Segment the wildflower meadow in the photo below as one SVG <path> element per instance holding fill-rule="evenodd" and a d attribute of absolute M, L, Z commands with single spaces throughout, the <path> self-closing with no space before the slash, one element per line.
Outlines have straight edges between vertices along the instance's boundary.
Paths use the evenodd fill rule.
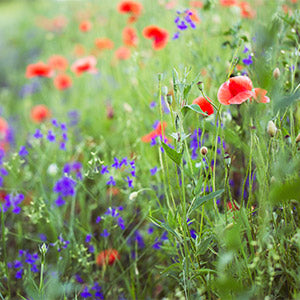
<path fill-rule="evenodd" d="M 122 300 L 240 299 L 244 300 L 300 299 L 300 0 L 294 0 L 34 0 L 0 0 L 0 285 L 0 300 L 20 299 L 27 300 L 105 299 Z"/>

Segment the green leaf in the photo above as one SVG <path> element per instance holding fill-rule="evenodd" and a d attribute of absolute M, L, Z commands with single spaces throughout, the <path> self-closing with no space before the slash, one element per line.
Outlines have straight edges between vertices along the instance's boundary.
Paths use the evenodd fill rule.
<path fill-rule="evenodd" d="M 168 146 L 168 145 L 163 142 L 162 141 L 162 146 L 166 153 L 176 164 L 180 166 L 182 158 L 183 153 L 179 153 L 173 149 Z"/>
<path fill-rule="evenodd" d="M 206 112 L 205 114 L 204 110 L 203 112 L 199 105 L 195 104 L 190 104 L 192 105 L 185 105 L 182 109 L 183 114 L 186 114 L 188 110 L 191 110 L 196 112 L 205 116 L 208 116 Z"/>
<path fill-rule="evenodd" d="M 295 101 L 300 99 L 300 91 L 299 89 L 296 93 L 289 95 L 284 96 L 278 95 L 275 97 L 274 98 L 274 108 L 275 112 L 286 109 L 288 106 L 292 105 Z"/>
<path fill-rule="evenodd" d="M 197 199 L 193 202 L 192 203 L 188 211 L 188 215 L 190 214 L 196 209 L 201 206 L 208 201 L 220 196 L 224 191 L 224 189 L 222 189 L 217 191 L 216 191 L 204 196 Z"/>
<path fill-rule="evenodd" d="M 179 241 L 183 240 L 181 238 L 176 231 L 175 231 L 166 223 L 164 223 L 153 217 L 149 216 L 148 217 L 151 221 L 152 222 L 157 226 L 162 228 L 171 233 L 175 236 L 178 241 Z"/>

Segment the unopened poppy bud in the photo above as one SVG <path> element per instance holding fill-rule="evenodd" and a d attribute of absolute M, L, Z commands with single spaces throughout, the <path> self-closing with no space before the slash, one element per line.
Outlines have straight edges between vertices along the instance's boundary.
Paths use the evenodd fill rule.
<path fill-rule="evenodd" d="M 131 106 L 127 103 L 124 103 L 123 106 L 124 110 L 129 113 L 131 113 L 133 110 Z"/>
<path fill-rule="evenodd" d="M 272 183 L 275 183 L 276 181 L 276 179 L 273 175 L 270 179 L 271 184 Z"/>
<path fill-rule="evenodd" d="M 224 155 L 224 159 L 226 164 L 227 164 L 229 167 L 231 163 L 231 159 L 228 153 L 226 152 Z"/>
<path fill-rule="evenodd" d="M 167 94 L 167 101 L 170 106 L 172 103 L 172 95 L 171 94 Z"/>
<path fill-rule="evenodd" d="M 208 152 L 208 151 L 207 147 L 203 146 L 202 148 L 201 146 L 200 152 L 204 157 Z"/>
<path fill-rule="evenodd" d="M 300 133 L 299 133 L 296 138 L 295 141 L 297 143 L 299 143 L 300 141 Z"/>
<path fill-rule="evenodd" d="M 204 82 L 200 81 L 198 83 L 197 81 L 197 86 L 200 91 L 203 91 L 203 83 Z"/>
<path fill-rule="evenodd" d="M 273 121 L 269 121 L 268 124 L 267 129 L 267 133 L 272 137 L 274 137 L 275 136 L 277 132 L 277 128 L 274 123 Z"/>
<path fill-rule="evenodd" d="M 276 67 L 273 72 L 273 77 L 277 80 L 280 76 L 280 69 L 277 67 Z"/>

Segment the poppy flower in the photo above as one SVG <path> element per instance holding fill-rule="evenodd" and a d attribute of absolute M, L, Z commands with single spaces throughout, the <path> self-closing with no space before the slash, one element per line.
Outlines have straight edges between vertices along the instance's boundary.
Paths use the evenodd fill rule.
<path fill-rule="evenodd" d="M 112 41 L 108 38 L 96 38 L 95 40 L 95 44 L 98 49 L 101 50 L 109 50 L 114 48 L 114 44 L 113 41 Z"/>
<path fill-rule="evenodd" d="M 38 63 L 28 65 L 26 69 L 26 78 L 31 78 L 39 76 L 42 77 L 51 77 L 53 73 L 53 72 L 52 68 L 48 65 L 42 62 L 38 62 Z"/>
<path fill-rule="evenodd" d="M 191 7 L 198 8 L 203 8 L 203 2 L 201 1 L 190 1 L 190 3 L 189 3 Z"/>
<path fill-rule="evenodd" d="M 155 129 L 148 134 L 142 137 L 141 140 L 146 143 L 150 142 L 158 136 L 161 136 L 162 134 L 162 129 L 164 133 L 165 131 L 166 126 L 167 128 L 167 123 L 165 122 L 163 122 L 163 126 L 161 126 L 161 122 L 159 122 Z"/>
<path fill-rule="evenodd" d="M 120 259 L 120 256 L 117 250 L 113 249 L 108 249 L 103 251 L 102 251 L 98 254 L 96 259 L 96 263 L 98 266 L 111 265 L 115 262 L 115 261 Z"/>
<path fill-rule="evenodd" d="M 115 52 L 115 57 L 119 60 L 126 60 L 130 58 L 131 54 L 130 49 L 125 47 L 122 47 L 118 48 Z"/>
<path fill-rule="evenodd" d="M 41 104 L 42 105 L 37 105 L 32 108 L 31 113 L 31 119 L 36 123 L 40 123 L 50 118 L 51 117 L 51 113 L 49 109 L 45 105 Z"/>
<path fill-rule="evenodd" d="M 85 32 L 87 32 L 91 30 L 92 28 L 92 23 L 88 20 L 83 20 L 85 21 L 81 21 L 79 25 L 79 27 L 80 31 Z"/>
<path fill-rule="evenodd" d="M 126 46 L 131 47 L 136 47 L 138 43 L 138 39 L 137 34 L 135 29 L 131 27 L 125 27 L 122 32 L 123 42 Z"/>
<path fill-rule="evenodd" d="M 207 113 L 207 115 L 210 115 L 214 113 L 214 109 L 211 103 L 209 103 L 213 101 L 211 99 L 207 97 L 210 100 L 208 101 L 204 98 L 206 97 L 200 96 L 199 97 L 193 100 L 192 104 L 195 104 L 199 106 L 203 112 Z M 202 115 L 204 115 L 203 113 Z"/>
<path fill-rule="evenodd" d="M 68 62 L 66 58 L 60 55 L 52 55 L 48 60 L 48 65 L 53 69 L 55 69 L 59 71 L 64 71 L 66 70 L 68 66 Z"/>
<path fill-rule="evenodd" d="M 54 82 L 54 86 L 59 90 L 63 90 L 67 89 L 72 86 L 72 81 L 71 77 L 66 74 L 59 74 L 55 77 Z"/>
<path fill-rule="evenodd" d="M 122 14 L 129 14 L 130 16 L 128 20 L 129 23 L 135 22 L 140 15 L 142 11 L 143 7 L 141 3 L 133 1 L 121 1 L 118 6 L 118 12 Z"/>
<path fill-rule="evenodd" d="M 225 105 L 234 104 L 241 104 L 249 99 L 253 98 L 259 102 L 266 103 L 270 102 L 269 98 L 265 96 L 268 91 L 257 88 L 258 89 L 253 89 L 253 85 L 251 79 L 246 76 L 237 76 L 231 78 L 220 86 L 218 93 L 218 99 L 220 103 Z"/>
<path fill-rule="evenodd" d="M 237 206 L 235 202 L 233 202 L 233 206 L 231 202 L 228 202 L 227 205 L 227 209 L 231 211 L 235 211 L 239 210 L 239 207 Z"/>
<path fill-rule="evenodd" d="M 250 19 L 254 18 L 256 14 L 255 10 L 253 10 L 248 2 L 241 2 L 239 5 L 239 6 L 241 10 L 241 15 L 243 18 L 247 18 Z"/>
<path fill-rule="evenodd" d="M 145 27 L 143 31 L 143 36 L 148 39 L 152 39 L 153 41 L 152 46 L 154 50 L 158 50 L 163 49 L 166 45 L 168 41 L 169 35 L 167 31 L 167 30 L 161 28 L 155 25 L 152 25 Z"/>
<path fill-rule="evenodd" d="M 189 9 L 187 13 L 189 13 L 190 18 L 193 22 L 198 23 L 200 22 L 200 18 L 198 17 L 197 12 L 193 9 Z"/>
<path fill-rule="evenodd" d="M 237 0 L 220 0 L 220 4 L 223 6 L 229 6 L 227 7 L 232 6 L 237 6 L 238 4 Z"/>
<path fill-rule="evenodd" d="M 75 61 L 71 67 L 71 69 L 75 74 L 80 75 L 84 72 L 95 73 L 97 72 L 97 69 L 95 67 L 97 63 L 97 61 L 95 57 L 93 56 L 89 56 L 82 58 Z"/>

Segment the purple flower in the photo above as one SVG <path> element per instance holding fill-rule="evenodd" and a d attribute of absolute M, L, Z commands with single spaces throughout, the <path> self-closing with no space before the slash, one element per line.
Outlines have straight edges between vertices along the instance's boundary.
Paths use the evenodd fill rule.
<path fill-rule="evenodd" d="M 24 157 L 28 155 L 29 154 L 25 146 L 21 146 L 20 148 L 19 155 L 22 157 Z"/>
<path fill-rule="evenodd" d="M 153 177 L 157 172 L 157 170 L 158 170 L 156 166 L 154 168 L 150 169 L 150 173 Z"/>
<path fill-rule="evenodd" d="M 125 226 L 124 221 L 122 217 L 119 217 L 117 220 L 118 226 L 123 230 L 125 230 Z"/>
<path fill-rule="evenodd" d="M 61 195 L 62 197 L 73 196 L 75 195 L 75 190 L 76 182 L 72 179 L 68 177 L 65 176 L 63 177 L 57 181 L 53 189 L 53 191 Z"/>
<path fill-rule="evenodd" d="M 158 241 L 158 237 L 157 239 L 156 237 L 155 242 L 152 247 L 152 248 L 158 250 L 161 248 L 162 242 Z"/>
<path fill-rule="evenodd" d="M 150 104 L 150 108 L 152 109 L 156 107 L 157 105 L 158 104 L 154 101 L 153 100 Z"/>
<path fill-rule="evenodd" d="M 56 138 L 52 131 L 50 130 L 49 130 L 47 135 L 47 139 L 51 142 L 53 142 L 57 139 Z"/>
<path fill-rule="evenodd" d="M 108 185 L 110 185 L 115 186 L 116 184 L 115 180 L 114 180 L 113 176 L 110 176 L 109 179 L 110 180 L 105 183 Z"/>
<path fill-rule="evenodd" d="M 102 233 L 100 234 L 101 236 L 106 238 L 107 237 L 111 234 L 106 230 L 108 229 L 104 229 Z"/>
<path fill-rule="evenodd" d="M 43 135 L 39 129 L 36 129 L 36 131 L 33 136 L 34 136 L 34 138 L 38 139 L 43 138 Z"/>
<path fill-rule="evenodd" d="M 131 188 L 133 188 L 133 183 L 132 185 L 133 181 L 134 180 L 130 179 L 130 178 L 128 175 L 126 179 L 123 179 L 128 183 L 128 187 Z"/>
<path fill-rule="evenodd" d="M 92 234 L 87 234 L 86 237 L 85 241 L 86 243 L 90 243 L 91 242 Z"/>
<path fill-rule="evenodd" d="M 101 170 L 101 174 L 109 173 L 108 167 L 103 165 Z"/>
<path fill-rule="evenodd" d="M 181 33 L 177 32 L 173 35 L 172 40 L 175 40 L 179 38 L 180 34 Z"/>
<path fill-rule="evenodd" d="M 80 295 L 82 298 L 87 298 L 92 297 L 92 295 L 89 291 L 87 286 L 86 285 L 83 289 L 83 290 Z"/>
<path fill-rule="evenodd" d="M 112 165 L 113 168 L 117 169 L 121 166 L 119 166 L 119 162 L 117 158 L 115 157 L 114 159 L 114 163 Z"/>
<path fill-rule="evenodd" d="M 253 62 L 251 54 L 250 56 L 249 54 L 248 58 L 243 59 L 242 62 L 246 65 L 251 65 Z"/>

